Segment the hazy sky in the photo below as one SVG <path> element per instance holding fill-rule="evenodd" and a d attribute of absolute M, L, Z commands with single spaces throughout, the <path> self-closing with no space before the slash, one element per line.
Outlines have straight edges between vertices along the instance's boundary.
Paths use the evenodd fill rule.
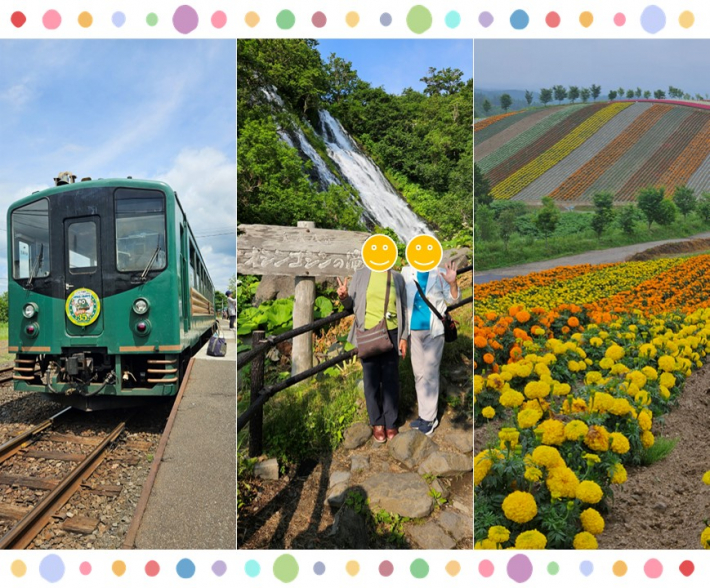
<path fill-rule="evenodd" d="M 408 86 L 420 91 L 426 86 L 419 80 L 427 74 L 429 66 L 441 69 L 448 67 L 460 69 L 464 74 L 463 80 L 471 79 L 473 63 L 472 54 L 473 49 L 471 40 L 446 40 L 424 39 L 390 40 L 366 39 L 334 40 L 319 40 L 318 50 L 325 61 L 331 53 L 352 62 L 360 78 L 368 82 L 375 87 L 383 86 L 388 93 L 399 94 Z"/>
<path fill-rule="evenodd" d="M 67 169 L 81 177 L 103 178 L 124 177 L 164 180 L 177 191 L 217 290 L 225 291 L 229 277 L 236 272 L 236 66 L 234 41 L 59 40 L 55 41 L 0 41 L 0 183 L 0 292 L 7 288 L 6 249 L 6 209 L 11 202 L 52 185 L 54 176 Z"/>
<path fill-rule="evenodd" d="M 652 90 L 660 88 L 667 92 L 669 84 L 693 95 L 710 93 L 710 40 L 688 40 L 642 39 L 638 40 L 478 40 L 474 42 L 475 89 L 527 89 L 538 92 L 540 88 L 558 84 L 588 86 L 594 83 L 602 86 L 602 97 L 611 89 L 637 87 Z"/>

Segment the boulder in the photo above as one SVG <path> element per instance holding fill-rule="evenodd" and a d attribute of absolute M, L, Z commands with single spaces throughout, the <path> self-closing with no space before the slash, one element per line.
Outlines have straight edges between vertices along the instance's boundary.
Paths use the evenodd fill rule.
<path fill-rule="evenodd" d="M 428 456 L 436 451 L 438 447 L 431 439 L 418 430 L 415 429 L 399 434 L 387 443 L 390 456 L 410 468 L 414 468 Z"/>
<path fill-rule="evenodd" d="M 409 535 L 419 548 L 424 549 L 453 549 L 457 543 L 438 525 L 434 521 L 429 521 L 421 525 L 411 525 L 407 530 Z"/>
<path fill-rule="evenodd" d="M 464 365 L 458 365 L 451 367 L 449 367 L 447 372 L 446 377 L 449 381 L 457 383 L 462 383 L 467 381 L 472 378 L 472 370 L 468 366 Z"/>
<path fill-rule="evenodd" d="M 255 476 L 265 480 L 279 480 L 279 468 L 277 458 L 272 458 L 265 461 L 257 463 L 254 468 L 254 472 Z"/>
<path fill-rule="evenodd" d="M 472 537 L 473 529 L 473 520 L 469 517 L 450 510 L 445 510 L 439 517 L 437 521 L 438 525 L 451 535 L 457 542 L 467 537 Z"/>
<path fill-rule="evenodd" d="M 340 549 L 368 549 L 370 542 L 369 537 L 369 533 L 366 521 L 363 515 L 354 511 L 351 507 L 344 506 L 335 515 L 333 524 L 329 533 L 329 536 L 334 538 L 334 542 Z"/>
<path fill-rule="evenodd" d="M 432 480 L 431 486 L 432 490 L 439 493 L 443 499 L 447 499 L 451 492 L 449 484 L 447 481 L 438 479 Z"/>
<path fill-rule="evenodd" d="M 461 473 L 473 471 L 473 463 L 471 458 L 461 454 L 456 453 L 438 451 L 430 455 L 423 461 L 418 469 L 419 475 L 432 474 L 441 477 L 450 477 L 455 476 Z"/>
<path fill-rule="evenodd" d="M 427 516 L 432 512 L 433 506 L 432 499 L 429 493 L 429 486 L 420 476 L 414 473 L 380 473 L 370 477 L 362 483 L 362 487 L 365 491 L 372 507 L 376 506 L 387 511 L 411 518 L 418 518 Z"/>
<path fill-rule="evenodd" d="M 444 435 L 444 440 L 448 443 L 454 446 L 463 453 L 468 453 L 473 451 L 473 430 L 452 430 Z"/>
<path fill-rule="evenodd" d="M 349 487 L 348 483 L 343 482 L 335 485 L 330 488 L 327 494 L 324 504 L 336 508 L 340 507 L 344 504 Z"/>
<path fill-rule="evenodd" d="M 265 301 L 286 298 L 295 295 L 295 278 L 290 276 L 263 275 L 254 296 L 253 304 L 258 305 Z"/>
<path fill-rule="evenodd" d="M 346 449 L 354 449 L 361 446 L 369 439 L 372 434 L 371 427 L 365 423 L 361 422 L 354 423 L 345 431 L 343 444 Z"/>
<path fill-rule="evenodd" d="M 329 484 L 329 489 L 339 484 L 343 483 L 348 484 L 351 477 L 351 473 L 347 471 L 336 471 L 331 473 Z"/>
<path fill-rule="evenodd" d="M 356 472 L 368 470 L 370 469 L 370 463 L 369 456 L 365 455 L 356 454 L 351 456 L 351 472 Z"/>
<path fill-rule="evenodd" d="M 470 265 L 469 259 L 471 259 L 472 255 L 471 250 L 467 247 L 461 247 L 459 248 L 445 250 L 442 261 L 442 267 L 447 262 L 455 262 L 459 269 Z"/>

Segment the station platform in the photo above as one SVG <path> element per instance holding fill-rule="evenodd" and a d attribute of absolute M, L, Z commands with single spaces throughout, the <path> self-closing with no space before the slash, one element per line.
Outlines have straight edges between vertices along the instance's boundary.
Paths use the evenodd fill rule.
<path fill-rule="evenodd" d="M 228 330 L 228 321 L 221 321 L 222 331 L 227 342 L 227 356 L 218 358 L 206 355 L 206 344 L 195 357 L 188 383 L 178 408 L 146 507 L 138 528 L 133 546 L 138 549 L 236 549 L 236 330 Z"/>

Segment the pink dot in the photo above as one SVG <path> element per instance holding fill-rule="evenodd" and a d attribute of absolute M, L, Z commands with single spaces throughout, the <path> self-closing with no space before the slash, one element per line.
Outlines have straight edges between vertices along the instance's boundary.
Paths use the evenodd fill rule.
<path fill-rule="evenodd" d="M 61 22 L 61 16 L 57 11 L 52 9 L 47 11 L 43 16 L 42 21 L 45 28 L 52 30 L 56 29 L 60 26 Z"/>
<path fill-rule="evenodd" d="M 393 565 L 390 561 L 386 560 L 379 565 L 379 573 L 385 577 L 389 577 L 393 573 L 394 569 Z"/>
<path fill-rule="evenodd" d="M 559 14 L 553 11 L 547 14 L 545 21 L 548 26 L 552 28 L 558 27 L 561 21 Z"/>
<path fill-rule="evenodd" d="M 211 18 L 211 22 L 214 27 L 218 29 L 223 28 L 227 22 L 227 18 L 226 14 L 222 11 L 216 11 Z"/>
<path fill-rule="evenodd" d="M 479 564 L 479 572 L 482 577 L 487 578 L 493 575 L 494 571 L 494 567 L 493 563 L 489 560 L 482 560 Z"/>
<path fill-rule="evenodd" d="M 150 577 L 154 577 L 158 575 L 160 568 L 159 564 L 156 561 L 152 560 L 146 564 L 145 569 L 146 574 Z"/>
<path fill-rule="evenodd" d="M 644 566 L 644 571 L 647 576 L 652 579 L 655 579 L 661 576 L 663 571 L 663 567 L 660 561 L 654 558 L 649 560 L 648 560 Z"/>
<path fill-rule="evenodd" d="M 320 28 L 324 27 L 327 22 L 327 17 L 323 12 L 319 11 L 314 13 L 312 17 L 312 23 L 315 27 Z"/>
<path fill-rule="evenodd" d="M 80 573 L 85 576 L 90 574 L 92 570 L 92 565 L 88 562 L 84 562 L 80 564 L 79 569 Z"/>
<path fill-rule="evenodd" d="M 618 26 L 624 26 L 626 19 L 625 15 L 622 13 L 617 13 L 614 17 L 614 23 Z"/>

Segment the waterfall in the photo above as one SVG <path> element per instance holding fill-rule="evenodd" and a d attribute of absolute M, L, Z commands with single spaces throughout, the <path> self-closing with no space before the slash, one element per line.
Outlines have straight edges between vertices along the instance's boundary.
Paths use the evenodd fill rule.
<path fill-rule="evenodd" d="M 336 164 L 347 181 L 358 191 L 362 204 L 378 225 L 392 229 L 405 242 L 419 234 L 431 232 L 426 225 L 409 207 L 371 159 L 359 149 L 339 122 L 328 111 L 319 111 L 322 135 L 328 149 L 328 155 Z"/>

